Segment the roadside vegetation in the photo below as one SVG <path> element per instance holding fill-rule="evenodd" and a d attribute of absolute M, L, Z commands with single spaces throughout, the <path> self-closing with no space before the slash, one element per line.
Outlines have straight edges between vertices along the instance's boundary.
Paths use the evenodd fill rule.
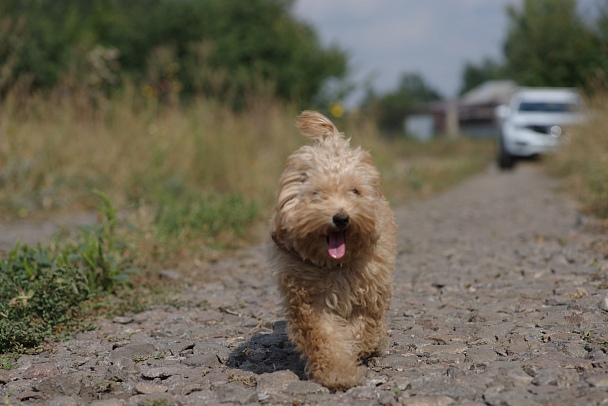
<path fill-rule="evenodd" d="M 0 353 L 37 351 L 49 340 L 91 327 L 91 316 L 112 308 L 111 315 L 126 309 L 139 310 L 149 303 L 133 303 L 129 297 L 151 297 L 133 293 L 132 289 L 154 291 L 158 271 L 165 268 L 188 269 L 195 263 L 211 259 L 230 249 L 262 240 L 276 191 L 276 183 L 289 154 L 306 140 L 293 125 L 299 109 L 269 98 L 259 98 L 238 111 L 202 97 L 185 103 L 164 104 L 130 88 L 100 104 L 85 92 L 65 93 L 61 91 L 20 93 L 18 87 L 8 94 L 0 109 L 2 136 L 0 140 L 0 208 L 5 220 L 46 217 L 59 213 L 98 210 L 99 225 L 60 236 L 48 246 L 28 247 L 17 244 L 11 252 L 0 254 L 0 319 Z M 438 139 L 427 144 L 383 137 L 371 120 L 353 116 L 335 119 L 337 125 L 351 137 L 353 143 L 370 150 L 383 173 L 385 193 L 395 204 L 442 190 L 484 168 L 491 157 L 491 144 L 463 138 L 458 140 Z M 128 304 L 118 309 L 110 298 L 117 297 Z"/>
<path fill-rule="evenodd" d="M 115 209 L 102 192 L 95 192 L 101 201 L 100 213 L 103 217 L 98 225 L 82 230 L 75 240 L 64 240 L 58 245 L 30 247 L 17 243 L 15 248 L 0 258 L 0 333 L 0 353 L 17 353 L 39 349 L 49 338 L 66 336 L 75 331 L 90 328 L 84 305 L 109 293 L 116 293 L 131 283 L 130 275 L 137 273 L 130 265 L 127 245 L 116 239 L 117 218 Z"/>
<path fill-rule="evenodd" d="M 571 129 L 570 141 L 559 149 L 556 154 L 549 156 L 547 160 L 547 167 L 550 172 L 560 178 L 564 189 L 578 200 L 583 211 L 608 221 L 608 131 L 608 94 L 600 94 L 595 96 L 588 101 L 589 116 L 587 121 L 581 125 Z"/>
<path fill-rule="evenodd" d="M 199 270 L 201 264 L 239 247 L 264 240 L 278 180 L 288 155 L 305 141 L 294 126 L 295 117 L 303 108 L 315 108 L 326 114 L 353 88 L 347 79 L 348 53 L 334 46 L 324 48 L 311 27 L 290 14 L 291 1 L 251 0 L 246 2 L 219 0 L 183 2 L 134 0 L 127 2 L 47 0 L 35 1 L 9 0 L 0 4 L 0 221 L 39 218 L 84 211 L 98 211 L 99 224 L 61 235 L 48 244 L 32 247 L 17 244 L 10 252 L 0 252 L 0 368 L 11 368 L 15 354 L 40 351 L 48 341 L 91 328 L 94 316 L 140 310 L 157 300 L 170 300 L 167 283 L 156 280 L 161 269 Z M 427 144 L 414 141 L 402 135 L 402 115 L 440 97 L 418 74 L 405 73 L 397 91 L 383 95 L 369 93 L 360 113 L 329 116 L 357 144 L 370 151 L 383 176 L 384 192 L 394 205 L 444 190 L 486 168 L 494 153 L 493 141 L 438 137 Z M 608 218 L 607 139 L 607 97 L 594 100 L 594 121 L 574 134 L 572 143 L 549 162 L 591 212 Z M 518 30 L 537 25 L 525 23 L 527 16 L 553 27 L 558 20 L 545 12 L 545 8 L 570 16 L 575 9 L 573 0 L 524 0 L 524 9 L 509 8 L 512 22 L 506 58 L 510 66 L 538 53 L 531 44 L 546 48 L 542 35 L 556 31 L 539 29 L 534 41 L 521 40 Z M 579 85 L 590 79 L 580 72 L 605 72 L 605 60 L 596 61 L 595 47 L 585 69 L 568 70 L 558 83 L 546 82 L 559 70 L 583 59 L 575 52 L 556 52 L 575 59 L 551 64 L 535 64 L 541 71 L 514 78 L 524 85 Z M 478 69 L 469 65 L 470 86 L 486 79 L 502 78 L 511 72 L 489 63 Z M 605 47 L 608 13 L 604 8 L 593 31 L 575 38 Z M 557 39 L 555 49 L 561 50 L 566 42 Z"/>

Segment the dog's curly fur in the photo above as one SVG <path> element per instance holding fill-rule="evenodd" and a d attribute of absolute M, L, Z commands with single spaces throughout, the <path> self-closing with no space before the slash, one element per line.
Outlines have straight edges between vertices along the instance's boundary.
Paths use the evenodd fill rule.
<path fill-rule="evenodd" d="M 381 191 L 381 176 L 374 166 L 370 154 L 360 148 L 352 149 L 349 142 L 327 118 L 317 112 L 305 111 L 298 116 L 296 125 L 304 135 L 314 140 L 314 145 L 301 147 L 289 157 L 285 170 L 280 180 L 280 188 L 271 225 L 272 240 L 269 244 L 270 264 L 277 278 L 287 316 L 289 337 L 306 360 L 306 371 L 310 378 L 331 389 L 343 390 L 361 383 L 365 375 L 360 360 L 380 353 L 387 343 L 386 315 L 392 296 L 393 274 L 396 252 L 397 227 L 391 210 Z"/>

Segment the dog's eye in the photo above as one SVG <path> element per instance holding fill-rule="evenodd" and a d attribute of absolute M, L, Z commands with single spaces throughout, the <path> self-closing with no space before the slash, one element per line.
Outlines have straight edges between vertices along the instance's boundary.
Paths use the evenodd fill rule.
<path fill-rule="evenodd" d="M 356 195 L 361 195 L 360 191 L 358 190 L 360 189 L 354 188 L 353 188 L 349 191 L 352 193 Z"/>

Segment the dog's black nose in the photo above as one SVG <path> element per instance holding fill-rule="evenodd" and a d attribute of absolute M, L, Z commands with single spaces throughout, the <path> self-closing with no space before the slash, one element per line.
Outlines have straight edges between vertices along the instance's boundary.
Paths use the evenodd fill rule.
<path fill-rule="evenodd" d="M 340 229 L 343 229 L 347 227 L 349 223 L 349 216 L 345 214 L 335 214 L 332 219 L 335 226 Z"/>

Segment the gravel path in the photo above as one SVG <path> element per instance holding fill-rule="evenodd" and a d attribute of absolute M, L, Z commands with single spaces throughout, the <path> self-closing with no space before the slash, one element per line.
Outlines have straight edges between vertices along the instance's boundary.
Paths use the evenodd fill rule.
<path fill-rule="evenodd" d="M 387 355 L 369 360 L 366 385 L 335 394 L 303 377 L 303 364 L 285 336 L 285 323 L 278 307 L 278 295 L 266 268 L 262 246 L 243 251 L 235 258 L 209 265 L 205 271 L 208 282 L 188 281 L 180 299 L 189 304 L 178 309 L 166 306 L 98 323 L 99 329 L 79 335 L 39 355 L 21 357 L 13 371 L 0 370 L 0 404 L 97 405 L 314 404 L 400 405 L 608 405 L 608 298 L 608 264 L 595 247 L 606 242 L 606 236 L 587 232 L 586 221 L 563 196 L 555 193 L 555 182 L 543 176 L 535 167 L 522 165 L 513 173 L 500 173 L 493 168 L 441 196 L 395 209 L 401 233 L 395 280 L 395 296 L 390 316 L 391 347 Z"/>

